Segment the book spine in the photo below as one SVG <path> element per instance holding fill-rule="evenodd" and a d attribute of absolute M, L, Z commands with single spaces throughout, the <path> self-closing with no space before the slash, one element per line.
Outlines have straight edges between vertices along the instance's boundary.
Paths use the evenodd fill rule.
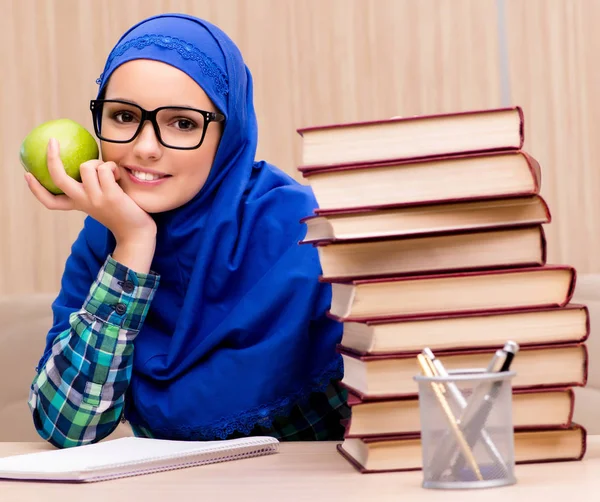
<path fill-rule="evenodd" d="M 525 135 L 525 122 L 524 113 L 521 107 L 520 106 L 516 106 L 515 108 L 519 116 L 519 122 L 520 120 L 519 126 L 520 142 L 519 149 L 522 149 L 524 145 Z"/>
<path fill-rule="evenodd" d="M 541 167 L 538 161 L 534 157 L 527 153 L 523 151 L 519 152 L 525 159 L 529 167 L 534 183 L 534 189 L 536 194 L 540 194 L 539 193 L 541 189 L 542 176 L 541 171 Z"/>
<path fill-rule="evenodd" d="M 547 243 L 546 234 L 544 229 L 542 225 L 539 225 L 540 237 L 541 260 L 541 265 L 545 265 L 547 262 Z"/>

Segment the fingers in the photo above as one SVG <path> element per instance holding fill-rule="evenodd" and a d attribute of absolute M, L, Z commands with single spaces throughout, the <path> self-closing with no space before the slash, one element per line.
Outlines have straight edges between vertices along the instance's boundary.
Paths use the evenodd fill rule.
<path fill-rule="evenodd" d="M 120 186 L 116 183 L 116 179 L 120 178 L 118 168 L 114 162 L 104 162 L 100 160 L 90 160 L 80 166 L 81 179 L 86 193 L 90 201 L 95 207 L 99 207 L 105 202 L 105 198 L 115 194 L 121 191 Z"/>
<path fill-rule="evenodd" d="M 59 188 L 68 196 L 73 199 L 80 198 L 83 194 L 83 188 L 80 183 L 75 180 L 68 175 L 65 170 L 59 155 L 59 144 L 57 140 L 53 138 L 51 138 L 48 144 L 47 153 L 47 163 L 49 172 L 54 183 Z"/>
<path fill-rule="evenodd" d="M 115 163 L 111 161 L 106 164 L 110 164 L 114 177 L 115 180 L 118 181 L 121 179 L 121 170 L 117 167 L 116 163 Z"/>
<path fill-rule="evenodd" d="M 54 195 L 44 188 L 33 175 L 27 172 L 24 176 L 30 190 L 42 205 L 51 210 L 71 210 L 75 208 L 73 202 L 67 195 Z"/>
<path fill-rule="evenodd" d="M 103 194 L 100 185 L 97 172 L 97 167 L 103 163 L 99 160 L 91 160 L 80 165 L 80 173 L 83 186 L 88 198 L 92 205 L 97 206 L 101 203 Z"/>
<path fill-rule="evenodd" d="M 101 188 L 106 197 L 110 197 L 122 191 L 121 187 L 116 182 L 118 175 L 120 178 L 118 168 L 114 162 L 107 162 L 98 167 L 97 171 Z"/>

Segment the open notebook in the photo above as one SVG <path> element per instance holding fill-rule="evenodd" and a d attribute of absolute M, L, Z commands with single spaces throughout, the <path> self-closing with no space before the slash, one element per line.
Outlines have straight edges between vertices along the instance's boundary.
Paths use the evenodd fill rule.
<path fill-rule="evenodd" d="M 204 442 L 163 440 L 128 437 L 67 449 L 57 450 L 0 458 L 0 479 L 45 480 L 79 482 L 90 482 L 151 473 L 270 454 L 278 451 L 278 439 L 261 436 L 229 440 Z"/>

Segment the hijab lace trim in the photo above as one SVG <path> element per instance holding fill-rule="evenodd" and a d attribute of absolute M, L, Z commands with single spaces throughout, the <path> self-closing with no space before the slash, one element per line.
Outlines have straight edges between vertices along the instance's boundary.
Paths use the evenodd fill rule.
<path fill-rule="evenodd" d="M 325 391 L 332 380 L 341 379 L 343 375 L 343 362 L 340 356 L 307 388 L 301 389 L 294 394 L 278 400 L 247 411 L 231 419 L 224 418 L 214 423 L 199 427 L 173 426 L 168 428 L 162 427 L 152 428 L 153 434 L 180 440 L 206 440 L 225 439 L 237 432 L 247 435 L 257 426 L 261 426 L 267 428 L 271 427 L 276 417 L 281 416 L 288 416 L 294 406 L 305 403 L 312 393 L 321 393 Z"/>
<path fill-rule="evenodd" d="M 221 94 L 227 95 L 229 91 L 227 76 L 210 57 L 191 44 L 181 39 L 175 37 L 152 34 L 147 34 L 128 41 L 113 50 L 106 64 L 106 68 L 109 68 L 114 59 L 121 56 L 127 51 L 133 48 L 141 50 L 150 45 L 154 45 L 171 50 L 176 50 L 180 55 L 184 59 L 196 61 L 204 74 L 214 79 L 216 91 Z M 103 80 L 104 72 L 95 82 L 100 85 Z"/>

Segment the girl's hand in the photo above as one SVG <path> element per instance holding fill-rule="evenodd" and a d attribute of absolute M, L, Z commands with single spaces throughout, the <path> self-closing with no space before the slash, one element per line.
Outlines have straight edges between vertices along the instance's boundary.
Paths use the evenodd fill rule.
<path fill-rule="evenodd" d="M 63 191 L 64 195 L 55 195 L 46 190 L 29 172 L 25 176 L 29 188 L 37 199 L 47 208 L 53 210 L 78 210 L 86 213 L 107 227 L 113 234 L 118 243 L 129 243 L 139 237 L 156 236 L 156 224 L 149 214 L 139 207 L 121 188 L 117 182 L 120 177 L 120 173 L 115 163 L 98 160 L 91 160 L 81 165 L 81 183 L 68 176 L 59 155 L 59 144 L 54 138 L 48 143 L 47 162 L 49 172 L 56 186 Z"/>

